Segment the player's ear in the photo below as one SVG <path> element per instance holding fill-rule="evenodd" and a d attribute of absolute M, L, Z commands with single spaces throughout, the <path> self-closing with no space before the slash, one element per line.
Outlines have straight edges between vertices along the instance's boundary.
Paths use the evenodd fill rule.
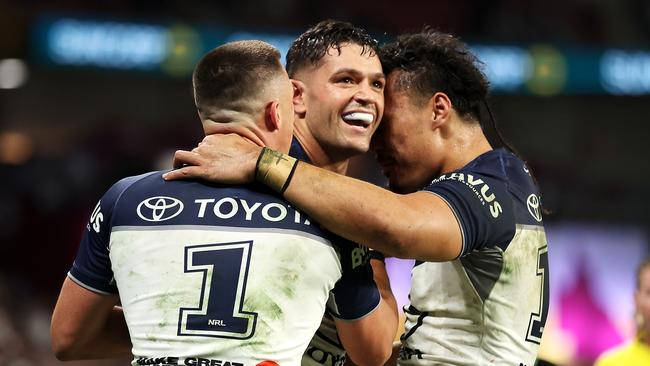
<path fill-rule="evenodd" d="M 306 113 L 306 107 L 304 101 L 305 84 L 301 80 L 290 79 L 293 86 L 293 99 L 294 111 L 296 115 L 300 118 L 304 118 Z"/>
<path fill-rule="evenodd" d="M 272 132 L 280 129 L 281 121 L 279 106 L 279 102 L 276 100 L 272 100 L 274 101 L 270 101 L 266 104 L 265 111 L 265 126 L 268 131 Z"/>
<path fill-rule="evenodd" d="M 437 92 L 430 98 L 427 104 L 428 109 L 431 111 L 431 115 L 430 119 L 432 123 L 432 128 L 436 128 L 447 122 L 451 114 L 452 106 L 451 100 L 449 98 L 446 94 L 441 92 Z"/>

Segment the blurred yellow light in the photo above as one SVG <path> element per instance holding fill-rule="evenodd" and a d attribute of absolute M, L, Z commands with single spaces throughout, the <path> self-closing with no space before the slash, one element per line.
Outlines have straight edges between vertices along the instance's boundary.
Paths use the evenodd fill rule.
<path fill-rule="evenodd" d="M 202 54 L 203 47 L 200 34 L 190 27 L 179 25 L 169 28 L 169 41 L 171 43 L 170 51 L 162 65 L 162 68 L 167 74 L 178 77 L 189 75 Z"/>
<path fill-rule="evenodd" d="M 542 95 L 546 96 L 553 95 L 560 93 L 565 86 L 567 81 L 567 63 L 565 58 L 556 48 L 546 45 L 537 45 L 530 48 L 530 53 L 533 66 L 533 72 L 526 84 L 529 90 L 534 94 Z"/>

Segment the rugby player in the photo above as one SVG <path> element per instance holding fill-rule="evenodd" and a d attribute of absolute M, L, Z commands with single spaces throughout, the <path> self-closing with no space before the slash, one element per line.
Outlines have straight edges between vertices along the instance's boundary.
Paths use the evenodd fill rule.
<path fill-rule="evenodd" d="M 299 365 L 302 355 L 319 324 L 326 306 L 337 318 L 350 324 L 340 332 L 355 330 L 359 343 L 365 339 L 370 360 L 383 360 L 390 351 L 373 348 L 372 334 L 358 319 L 371 319 L 380 305 L 380 296 L 369 271 L 355 271 L 351 252 L 358 247 L 323 231 L 299 211 L 261 185 L 221 186 L 197 181 L 165 182 L 160 171 L 122 179 L 108 190 L 93 211 L 74 263 L 63 285 L 52 319 L 52 348 L 59 359 L 103 358 L 133 353 L 132 365 L 265 365 Z M 241 41 L 220 46 L 202 58 L 193 75 L 195 100 L 205 133 L 233 133 L 257 144 L 284 152 L 288 152 L 293 132 L 293 88 L 276 49 L 260 41 Z M 120 323 L 120 310 L 114 307 L 122 304 L 124 317 Z"/>
<path fill-rule="evenodd" d="M 287 71 L 294 85 L 294 102 L 295 114 L 294 135 L 290 155 L 301 160 L 340 174 L 346 174 L 351 157 L 367 152 L 372 134 L 376 129 L 383 112 L 383 93 L 385 79 L 379 59 L 377 42 L 363 30 L 346 22 L 327 20 L 317 24 L 300 35 L 292 44 L 287 55 Z M 304 354 L 302 365 L 344 365 L 346 352 L 336 331 L 335 323 L 330 312 L 326 312 L 321 325 Z M 375 334 L 375 341 L 389 345 L 395 337 L 398 319 L 395 299 L 392 294 L 383 261 L 373 259 L 371 263 L 375 280 L 382 294 L 382 307 L 377 315 L 381 322 L 370 323 Z M 352 339 L 344 340 L 352 360 L 363 360 L 367 357 L 364 343 Z M 360 247 L 357 252 L 364 254 L 357 259 L 367 266 L 367 249 Z M 338 321 L 338 327 L 347 327 L 346 322 Z M 373 254 L 373 258 L 382 258 Z"/>
<path fill-rule="evenodd" d="M 403 35 L 384 47 L 380 56 L 387 78 L 384 120 L 373 141 L 373 147 L 393 192 L 307 164 L 276 164 L 271 167 L 255 163 L 275 153 L 232 136 L 208 136 L 195 151 L 178 151 L 175 158 L 178 169 L 167 174 L 164 179 L 183 179 L 197 177 L 214 181 L 259 181 L 274 189 L 330 230 L 342 236 L 393 256 L 415 259 L 405 331 L 398 363 L 405 365 L 534 365 L 548 310 L 548 250 L 542 221 L 539 190 L 525 163 L 507 148 L 492 148 L 481 128 L 481 107 L 487 104 L 488 82 L 477 66 L 477 61 L 465 44 L 448 34 L 426 30 L 420 33 Z"/>

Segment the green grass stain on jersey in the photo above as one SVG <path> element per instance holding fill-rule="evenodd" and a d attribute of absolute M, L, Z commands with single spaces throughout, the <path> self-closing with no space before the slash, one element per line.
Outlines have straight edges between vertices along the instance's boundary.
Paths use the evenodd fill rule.
<path fill-rule="evenodd" d="M 269 259 L 276 263 L 273 271 L 265 274 L 264 281 L 257 286 L 248 288 L 243 306 L 244 311 L 258 312 L 257 322 L 254 336 L 250 339 L 242 341 L 239 346 L 249 349 L 252 353 L 263 352 L 268 352 L 269 338 L 291 320 L 291 314 L 286 314 L 283 309 L 283 303 L 298 301 L 299 290 L 303 285 L 301 276 L 306 270 L 307 260 L 309 253 L 300 246 L 291 245 L 286 247 L 278 247 L 273 250 Z"/>
<path fill-rule="evenodd" d="M 281 269 L 273 277 L 273 283 L 287 298 L 292 299 L 296 297 L 296 288 L 298 287 L 297 283 L 300 279 L 300 275 L 306 270 L 306 266 L 304 258 L 309 255 L 307 254 L 304 249 L 294 247 L 289 250 L 279 248 L 274 251 L 274 256 L 279 263 L 283 265 Z"/>
<path fill-rule="evenodd" d="M 264 293 L 260 293 L 253 296 L 248 296 L 244 302 L 243 308 L 247 311 L 252 311 L 257 312 L 259 317 L 268 318 L 269 319 L 276 320 L 282 318 L 283 312 L 281 308 L 271 297 Z"/>
<path fill-rule="evenodd" d="M 502 273 L 507 276 L 506 279 L 512 279 L 520 276 L 522 271 L 531 271 L 535 266 L 531 267 L 531 262 L 536 263 L 537 254 L 539 241 L 537 237 L 536 231 L 524 230 L 519 229 L 515 236 L 518 236 L 518 240 L 513 239 L 513 242 L 504 253 L 504 267 Z"/>

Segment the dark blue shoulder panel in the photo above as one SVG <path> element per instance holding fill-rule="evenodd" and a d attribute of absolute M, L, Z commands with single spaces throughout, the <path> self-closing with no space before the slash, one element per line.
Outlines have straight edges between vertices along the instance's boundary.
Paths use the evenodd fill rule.
<path fill-rule="evenodd" d="M 324 231 L 311 223 L 308 217 L 264 186 L 258 185 L 236 186 L 212 184 L 199 181 L 165 181 L 162 177 L 162 172 L 155 172 L 133 184 L 121 197 L 114 219 L 113 226 L 197 225 L 238 227 L 245 228 L 267 228 L 295 230 L 314 235 L 325 237 Z"/>
<path fill-rule="evenodd" d="M 450 204 L 460 223 L 463 233 L 463 256 L 476 249 L 498 246 L 505 251 L 514 235 L 516 224 L 542 225 L 529 211 L 531 201 L 539 202 L 538 191 L 524 163 L 516 156 L 502 149 L 498 149 L 483 154 L 458 171 L 442 175 L 434 180 L 425 190 L 438 194 Z"/>
<path fill-rule="evenodd" d="M 118 293 L 114 281 L 109 256 L 109 242 L 115 208 L 120 198 L 127 189 L 138 181 L 153 173 L 148 173 L 143 175 L 124 178 L 112 186 L 104 195 L 96 205 L 91 215 L 80 244 L 76 258 L 69 272 L 71 278 L 80 285 L 96 292 L 105 293 Z"/>

